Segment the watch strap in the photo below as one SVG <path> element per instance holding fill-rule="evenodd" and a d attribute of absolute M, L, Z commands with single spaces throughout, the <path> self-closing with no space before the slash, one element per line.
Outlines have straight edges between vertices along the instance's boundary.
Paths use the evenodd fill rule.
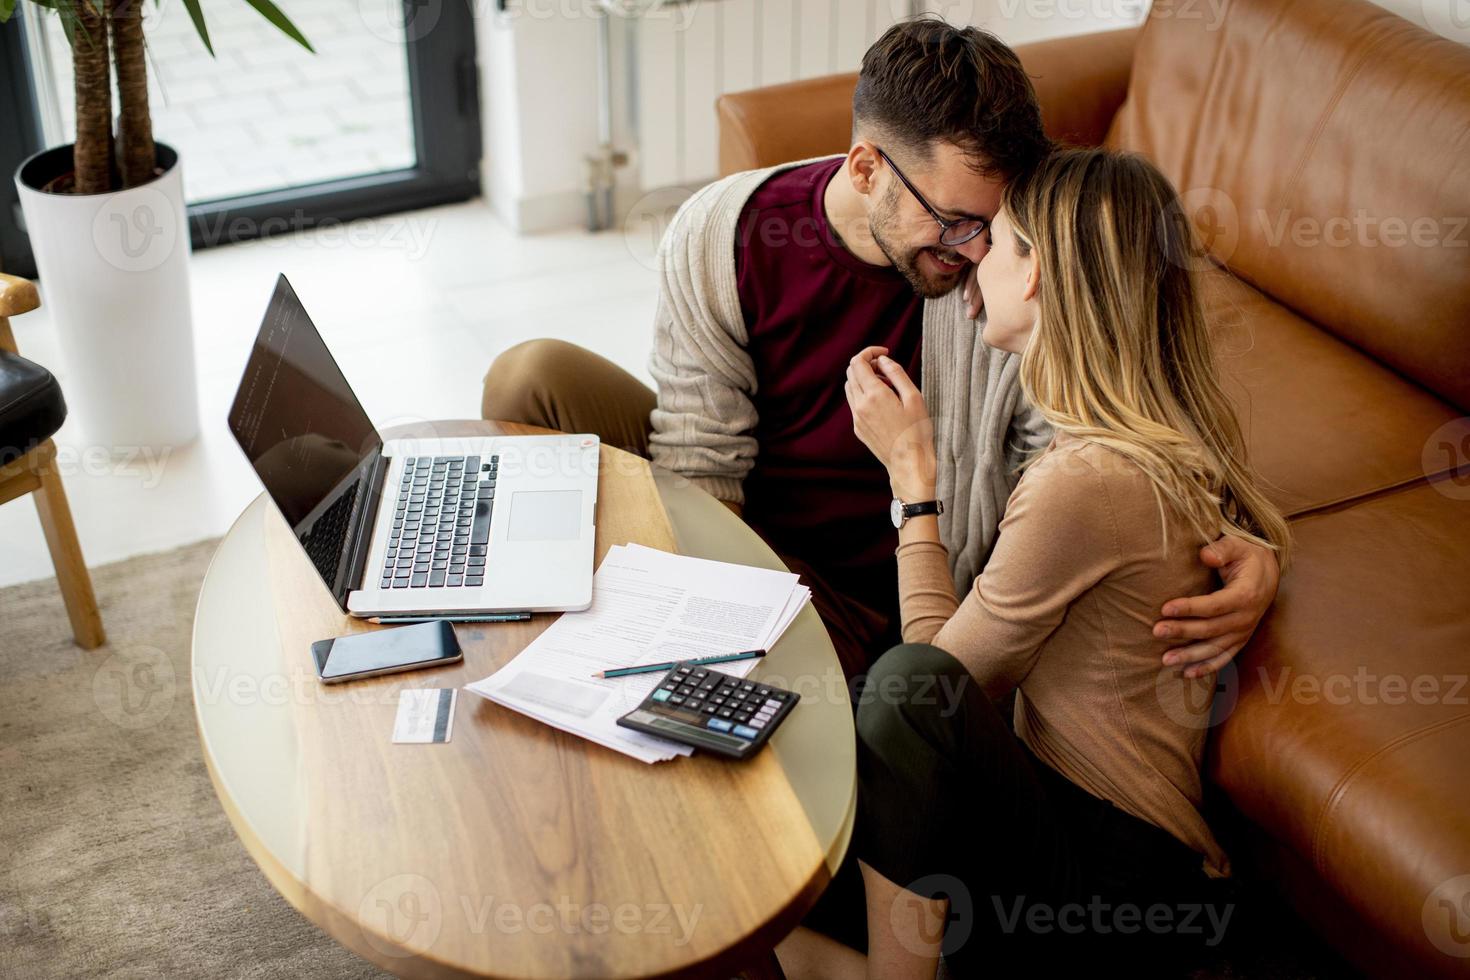
<path fill-rule="evenodd" d="M 906 504 L 902 504 L 902 512 L 905 519 L 931 514 L 937 515 L 943 513 L 942 501 L 934 500 Z"/>

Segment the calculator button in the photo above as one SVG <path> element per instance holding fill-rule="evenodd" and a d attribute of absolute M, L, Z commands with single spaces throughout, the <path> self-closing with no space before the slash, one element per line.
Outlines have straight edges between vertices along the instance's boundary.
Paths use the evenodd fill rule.
<path fill-rule="evenodd" d="M 710 704 L 706 704 L 702 709 L 705 714 L 713 714 L 717 712 L 718 708 L 716 705 Z"/>
<path fill-rule="evenodd" d="M 754 685 L 750 683 L 743 683 L 740 689 L 743 691 L 750 691 L 753 689 Z"/>
<path fill-rule="evenodd" d="M 668 698 L 668 703 L 674 705 L 680 705 L 685 702 L 685 698 L 679 695 L 675 695 Z"/>
<path fill-rule="evenodd" d="M 726 703 L 726 698 L 720 696 L 716 696 L 710 699 L 711 703 L 718 705 L 722 705 Z"/>
<path fill-rule="evenodd" d="M 756 687 L 755 692 L 759 697 L 764 698 L 770 695 L 770 689 L 763 687 Z"/>
<path fill-rule="evenodd" d="M 666 689 L 661 689 L 653 693 L 652 700 L 660 702 L 667 701 L 670 697 L 670 691 Z"/>
<path fill-rule="evenodd" d="M 694 688 L 685 684 L 679 688 L 677 693 L 686 697 L 693 693 Z"/>
<path fill-rule="evenodd" d="M 765 727 L 768 719 L 757 717 L 749 722 L 750 727 L 757 729 L 761 729 Z"/>
<path fill-rule="evenodd" d="M 712 718 L 707 720 L 707 727 L 711 729 L 723 732 L 727 732 L 731 730 L 732 724 L 728 721 L 717 718 Z"/>
<path fill-rule="evenodd" d="M 699 669 L 692 672 L 691 676 L 696 679 L 703 679 L 708 675 L 708 671 L 704 669 Z"/>
<path fill-rule="evenodd" d="M 718 714 L 722 718 L 728 719 L 732 717 L 733 711 L 727 707 L 719 710 Z"/>
<path fill-rule="evenodd" d="M 735 725 L 733 729 L 733 734 L 746 739 L 755 739 L 760 734 L 756 730 L 745 725 Z"/>
<path fill-rule="evenodd" d="M 769 699 L 765 701 L 764 707 L 774 710 L 778 710 L 781 706 L 780 702 Z"/>
<path fill-rule="evenodd" d="M 719 683 L 718 678 L 712 676 L 704 679 L 701 683 L 701 688 L 705 690 L 712 690 L 718 687 Z"/>

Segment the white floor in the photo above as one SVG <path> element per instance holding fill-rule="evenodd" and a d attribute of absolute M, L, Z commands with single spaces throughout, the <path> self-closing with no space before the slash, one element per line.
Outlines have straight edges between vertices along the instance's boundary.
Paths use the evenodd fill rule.
<path fill-rule="evenodd" d="M 194 322 L 202 433 L 195 443 L 155 458 L 113 459 L 86 449 L 84 421 L 73 415 L 56 436 L 73 511 L 88 564 L 97 565 L 222 534 L 261 488 L 228 432 L 225 420 L 251 342 L 278 272 L 287 274 L 377 426 L 422 419 L 478 418 L 483 372 L 496 354 L 523 340 L 541 336 L 561 337 L 595 350 L 649 382 L 646 367 L 655 301 L 655 284 L 647 245 L 616 230 L 595 235 L 573 231 L 530 237 L 514 236 L 478 201 L 353 223 L 348 232 L 291 235 L 202 251 L 191 257 Z M 33 505 L 27 497 L 0 507 L 0 585 L 51 576 L 53 571 Z M 56 372 L 65 391 L 68 365 L 47 322 L 43 283 L 41 309 L 11 320 L 20 351 Z"/>

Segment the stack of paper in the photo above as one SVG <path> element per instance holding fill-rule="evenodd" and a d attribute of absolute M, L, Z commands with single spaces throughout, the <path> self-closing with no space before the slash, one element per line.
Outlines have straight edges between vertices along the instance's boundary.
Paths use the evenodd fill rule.
<path fill-rule="evenodd" d="M 772 648 L 811 595 L 795 574 L 669 554 L 636 544 L 611 548 L 594 578 L 593 600 L 589 610 L 564 614 L 513 660 L 491 676 L 466 686 L 467 690 L 531 717 L 651 763 L 690 753 L 690 748 L 615 725 L 617 718 L 636 708 L 664 676 L 660 671 L 609 680 L 592 676 L 606 669 Z M 758 661 L 751 660 L 718 665 L 715 669 L 744 677 Z"/>

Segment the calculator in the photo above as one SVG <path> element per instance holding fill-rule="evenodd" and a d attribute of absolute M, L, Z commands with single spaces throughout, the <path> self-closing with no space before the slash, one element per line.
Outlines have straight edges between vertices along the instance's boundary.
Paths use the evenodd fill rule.
<path fill-rule="evenodd" d="M 797 693 L 686 663 L 678 663 L 666 674 L 652 693 L 634 710 L 616 720 L 620 726 L 742 760 L 756 754 L 800 699 Z"/>

